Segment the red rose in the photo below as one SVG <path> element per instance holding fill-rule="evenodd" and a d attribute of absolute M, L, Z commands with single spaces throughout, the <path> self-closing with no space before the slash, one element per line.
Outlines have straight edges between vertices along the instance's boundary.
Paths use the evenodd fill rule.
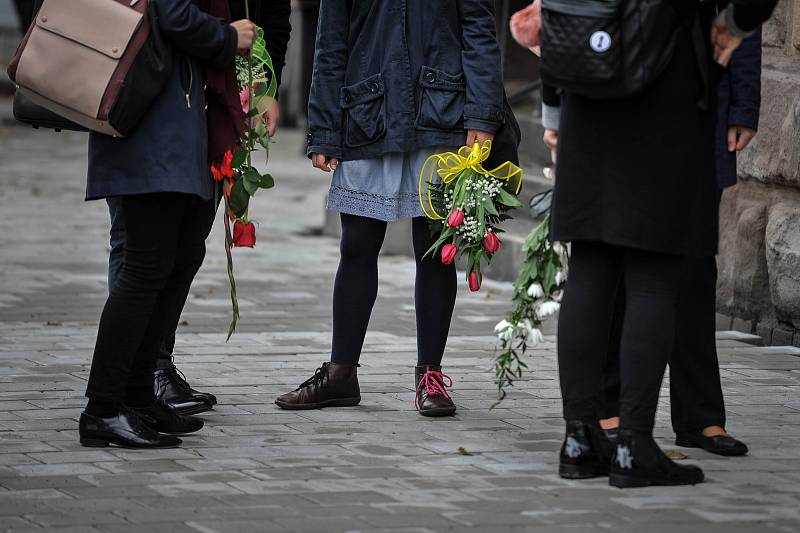
<path fill-rule="evenodd" d="M 459 209 L 454 209 L 450 214 L 448 218 L 447 223 L 450 228 L 456 228 L 462 224 L 464 220 L 464 213 Z"/>
<path fill-rule="evenodd" d="M 457 245 L 450 243 L 443 245 L 441 252 L 441 260 L 444 265 L 449 265 L 453 263 L 457 254 L 458 250 Z"/>
<path fill-rule="evenodd" d="M 241 220 L 237 220 L 234 224 L 233 231 L 233 245 L 236 247 L 254 247 L 256 243 L 255 227 L 252 222 L 242 222 Z"/>
<path fill-rule="evenodd" d="M 473 271 L 469 273 L 468 279 L 469 289 L 473 292 L 477 292 L 480 288 L 482 280 L 482 275 L 477 272 Z"/>
<path fill-rule="evenodd" d="M 489 232 L 486 236 L 483 242 L 483 248 L 487 253 L 492 254 L 496 253 L 500 249 L 501 242 L 497 236 L 494 232 Z"/>

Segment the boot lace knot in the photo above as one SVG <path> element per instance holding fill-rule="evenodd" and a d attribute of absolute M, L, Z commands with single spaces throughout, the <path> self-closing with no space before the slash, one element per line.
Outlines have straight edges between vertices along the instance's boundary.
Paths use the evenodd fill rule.
<path fill-rule="evenodd" d="M 317 368 L 313 376 L 300 384 L 296 390 L 302 389 L 306 387 L 321 387 L 324 381 L 329 375 L 328 365 L 324 363 L 321 367 Z"/>
<path fill-rule="evenodd" d="M 451 399 L 445 388 L 453 388 L 452 379 L 448 376 L 438 371 L 432 370 L 428 370 L 422 376 L 417 387 L 415 399 L 415 406 L 419 411 L 420 407 L 419 403 L 420 391 L 424 389 L 425 394 L 429 397 L 438 396 L 443 396 L 444 398 Z"/>

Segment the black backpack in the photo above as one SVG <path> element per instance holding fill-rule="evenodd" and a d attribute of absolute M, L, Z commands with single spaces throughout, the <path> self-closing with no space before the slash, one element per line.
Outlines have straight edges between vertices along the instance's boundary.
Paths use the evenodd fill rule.
<path fill-rule="evenodd" d="M 541 60 L 540 69 L 542 81 L 557 88 L 598 99 L 619 99 L 635 94 L 656 79 L 665 69 L 673 56 L 681 29 L 690 26 L 691 21 L 681 16 L 667 0 L 542 0 Z"/>

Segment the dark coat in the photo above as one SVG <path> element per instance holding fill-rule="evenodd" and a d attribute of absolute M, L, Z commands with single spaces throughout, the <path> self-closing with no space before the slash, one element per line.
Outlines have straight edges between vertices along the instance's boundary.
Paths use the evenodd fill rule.
<path fill-rule="evenodd" d="M 722 75 L 718 88 L 719 112 L 717 128 L 716 167 L 720 189 L 736 185 L 737 177 L 736 153 L 727 151 L 727 129 L 731 126 L 738 126 L 756 130 L 758 126 L 761 100 L 761 30 L 746 39 L 734 53 L 728 68 Z"/>
<path fill-rule="evenodd" d="M 232 62 L 236 52 L 237 37 L 235 30 L 221 20 L 204 13 L 190 0 L 170 0 L 157 2 L 160 29 L 175 48 L 174 68 L 165 88 L 130 137 L 120 139 L 97 133 L 90 133 L 88 159 L 87 200 L 127 195 L 163 192 L 176 192 L 196 195 L 209 200 L 214 194 L 207 153 L 208 137 L 206 125 L 203 66 L 222 68 Z"/>
<path fill-rule="evenodd" d="M 502 73 L 499 48 L 495 36 L 493 0 L 322 0 L 310 96 L 308 154 L 315 152 L 345 160 L 374 158 L 389 152 L 408 152 L 429 146 L 459 146 L 465 142 L 465 128 L 495 132 L 504 120 Z"/>
<path fill-rule="evenodd" d="M 551 238 L 560 241 L 587 240 L 655 252 L 685 256 L 709 256 L 718 252 L 718 184 L 715 171 L 715 150 L 717 128 L 716 91 L 712 91 L 712 104 L 706 112 L 698 104 L 705 90 L 690 32 L 683 29 L 672 60 L 660 78 L 634 97 L 613 101 L 599 101 L 566 92 L 562 99 L 558 149 L 558 167 L 551 219 Z M 749 16 L 737 21 L 744 30 L 755 29 L 771 12 L 774 1 L 733 0 L 737 6 L 756 7 L 735 11 Z M 712 61 L 710 39 L 701 53 L 711 72 L 711 83 L 716 84 L 724 70 Z M 708 35 L 716 7 L 707 3 L 704 8 L 704 35 Z M 686 10 L 687 16 L 694 16 L 688 3 L 675 5 Z"/>

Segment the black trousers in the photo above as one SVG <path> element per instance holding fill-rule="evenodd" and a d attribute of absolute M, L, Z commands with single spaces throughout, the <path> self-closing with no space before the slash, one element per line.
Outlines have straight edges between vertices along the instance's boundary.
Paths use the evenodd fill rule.
<path fill-rule="evenodd" d="M 717 269 L 715 257 L 687 258 L 684 264 L 679 287 L 679 312 L 677 316 L 674 346 L 670 361 L 670 392 L 672 425 L 676 434 L 698 431 L 710 426 L 725 427 L 725 407 L 721 384 L 715 338 L 716 291 Z M 624 294 L 620 294 L 615 312 L 613 333 L 604 370 L 604 401 L 601 418 L 618 417 L 620 388 L 619 358 L 621 325 L 625 315 Z"/>
<path fill-rule="evenodd" d="M 342 213 L 341 258 L 336 277 L 333 296 L 333 325 L 332 362 L 344 364 L 357 364 L 360 356 L 378 289 L 378 258 L 385 236 L 387 223 L 379 220 Z M 434 241 L 431 236 L 429 222 L 424 218 L 413 218 L 412 223 L 412 237 L 416 262 L 415 300 L 418 348 L 418 364 L 440 365 L 446 344 L 457 291 L 457 285 L 455 265 L 444 266 L 437 257 L 422 258 Z"/>
<path fill-rule="evenodd" d="M 165 337 L 176 329 L 192 282 L 205 257 L 205 241 L 210 232 L 215 213 L 213 201 L 204 201 L 193 195 L 174 193 L 157 193 L 122 197 L 122 212 L 126 233 L 123 265 L 102 312 L 86 395 L 92 399 L 116 402 L 125 402 L 152 396 L 155 363 Z"/>
<path fill-rule="evenodd" d="M 123 265 L 125 254 L 126 231 L 122 211 L 123 197 L 113 197 L 107 199 L 111 223 L 109 244 L 111 249 L 109 255 L 108 283 L 109 293 L 115 284 Z M 171 331 L 165 339 L 159 352 L 157 364 L 158 368 L 167 368 L 172 365 L 172 358 L 175 342 L 175 331 Z"/>
<path fill-rule="evenodd" d="M 683 257 L 657 253 L 588 241 L 573 242 L 567 283 L 558 324 L 558 361 L 565 419 L 596 422 L 600 416 L 602 405 L 601 393 L 603 369 L 612 332 L 615 305 L 620 287 L 624 287 L 626 311 L 622 320 L 620 347 L 620 407 L 621 427 L 645 433 L 652 433 L 662 379 L 671 354 L 675 327 L 676 303 Z"/>

